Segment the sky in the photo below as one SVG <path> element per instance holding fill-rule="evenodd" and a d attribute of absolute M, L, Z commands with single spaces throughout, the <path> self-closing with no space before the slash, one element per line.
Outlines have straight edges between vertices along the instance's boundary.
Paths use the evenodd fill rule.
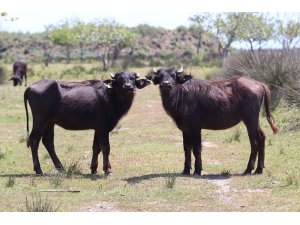
<path fill-rule="evenodd" d="M 12 21 L 5 21 L 1 17 L 0 26 L 0 31 L 21 32 L 43 32 L 46 25 L 54 25 L 67 19 L 77 18 L 83 21 L 88 22 L 98 19 L 112 19 L 121 24 L 131 27 L 141 24 L 145 24 L 173 29 L 181 25 L 190 26 L 189 17 L 201 12 L 218 12 L 239 11 L 256 12 L 260 11 L 271 12 L 300 12 L 300 3 L 296 4 L 294 0 L 285 0 L 277 2 L 273 0 L 250 0 L 246 1 L 240 0 L 149 0 L 1 0 L 0 12 L 7 12 L 9 17 L 18 18 L 18 20 Z"/>

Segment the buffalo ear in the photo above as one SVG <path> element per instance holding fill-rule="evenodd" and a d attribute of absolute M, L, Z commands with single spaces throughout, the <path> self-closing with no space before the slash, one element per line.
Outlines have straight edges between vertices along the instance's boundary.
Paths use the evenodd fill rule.
<path fill-rule="evenodd" d="M 107 86 L 109 88 L 113 88 L 113 85 L 115 81 L 110 79 L 106 79 L 108 80 L 103 80 L 103 81 Z"/>
<path fill-rule="evenodd" d="M 193 76 L 191 75 L 186 75 L 182 74 L 184 75 L 177 75 L 177 82 L 180 84 L 182 84 L 189 80 L 193 78 Z"/>
<path fill-rule="evenodd" d="M 140 80 L 136 80 L 135 83 L 137 88 L 140 89 L 141 89 L 145 87 L 150 84 L 152 83 L 146 79 L 138 79 Z"/>
<path fill-rule="evenodd" d="M 156 85 L 159 84 L 158 75 L 155 73 L 153 72 L 145 76 L 147 80 L 151 80 L 155 86 Z"/>

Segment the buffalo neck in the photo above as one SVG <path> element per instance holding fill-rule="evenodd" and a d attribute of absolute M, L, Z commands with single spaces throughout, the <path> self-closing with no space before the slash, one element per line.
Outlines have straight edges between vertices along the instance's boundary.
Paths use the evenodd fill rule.
<path fill-rule="evenodd" d="M 166 112 L 174 119 L 178 116 L 181 103 L 183 95 L 182 90 L 182 89 L 179 84 L 174 86 L 172 86 L 172 88 L 168 91 L 166 91 L 160 90 L 162 101 L 163 106 Z"/>
<path fill-rule="evenodd" d="M 112 127 L 111 129 L 115 128 L 114 127 L 122 117 L 126 115 L 130 108 L 133 102 L 135 94 L 133 93 L 127 93 L 121 92 L 118 90 L 110 89 L 109 96 L 109 102 L 112 104 L 110 104 L 108 117 L 111 118 L 110 121 L 110 127 Z"/>

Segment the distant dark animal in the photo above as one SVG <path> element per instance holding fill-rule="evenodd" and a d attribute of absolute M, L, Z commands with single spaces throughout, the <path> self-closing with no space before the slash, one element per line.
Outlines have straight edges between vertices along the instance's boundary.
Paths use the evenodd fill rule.
<path fill-rule="evenodd" d="M 106 175 L 112 174 L 109 158 L 110 151 L 109 134 L 113 129 L 121 118 L 127 113 L 131 106 L 135 95 L 136 88 L 140 89 L 150 84 L 150 81 L 143 79 L 138 79 L 137 73 L 127 72 L 122 72 L 112 75 L 112 79 L 102 81 L 100 80 L 90 80 L 79 82 L 64 82 L 52 80 L 41 80 L 35 83 L 26 89 L 24 95 L 24 101 L 27 119 L 27 132 L 29 133 L 27 102 L 28 101 L 31 108 L 33 120 L 33 127 L 26 145 L 31 147 L 34 170 L 37 174 L 42 174 L 38 156 L 38 148 L 41 137 L 42 142 L 46 148 L 55 166 L 59 170 L 63 170 L 63 166 L 55 153 L 54 144 L 54 125 L 56 124 L 68 130 L 84 130 L 91 129 L 95 130 L 93 144 L 93 154 L 91 164 L 91 170 L 92 174 L 97 173 L 98 159 L 98 155 L 102 150 L 103 156 L 103 169 Z"/>
<path fill-rule="evenodd" d="M 249 161 L 244 174 L 250 174 L 254 168 L 255 161 L 258 153 L 258 161 L 257 168 L 255 172 L 259 174 L 263 172 L 265 155 L 265 135 L 259 124 L 259 114 L 261 105 L 264 101 L 267 119 L 274 133 L 278 131 L 269 108 L 270 100 L 270 90 L 266 85 L 248 77 L 236 77 L 229 79 L 215 82 L 193 78 L 191 75 L 184 74 L 183 69 L 177 70 L 173 68 L 165 68 L 157 70 L 153 69 L 153 73 L 146 75 L 146 78 L 152 81 L 155 85 L 159 84 L 159 87 L 163 106 L 168 115 L 172 117 L 178 128 L 182 131 L 183 137 L 183 144 L 185 155 L 185 160 L 183 174 L 190 174 L 191 164 L 191 149 L 195 158 L 195 174 L 200 175 L 202 170 L 201 149 L 201 129 L 220 130 L 227 129 L 236 125 L 242 120 L 246 126 L 251 145 L 251 152 Z"/>
<path fill-rule="evenodd" d="M 19 60 L 17 60 L 13 65 L 13 76 L 8 80 L 13 80 L 13 85 L 16 86 L 19 84 L 20 85 L 22 85 L 23 79 L 24 76 L 25 80 L 25 86 L 27 86 L 27 66 L 26 62 Z"/>

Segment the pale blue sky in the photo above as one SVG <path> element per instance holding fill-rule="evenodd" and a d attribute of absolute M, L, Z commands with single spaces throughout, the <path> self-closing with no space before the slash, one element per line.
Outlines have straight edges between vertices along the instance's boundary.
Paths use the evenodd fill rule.
<path fill-rule="evenodd" d="M 10 17 L 18 17 L 18 20 L 11 22 L 1 21 L 0 26 L 0 30 L 10 31 L 33 32 L 43 32 L 45 25 L 55 24 L 67 18 L 78 18 L 87 22 L 96 19 L 102 19 L 104 18 L 113 19 L 117 22 L 132 27 L 141 24 L 147 24 L 155 26 L 159 26 L 172 29 L 182 25 L 190 25 L 188 18 L 193 15 L 202 12 L 246 11 L 251 12 L 255 11 L 282 12 L 300 12 L 299 2 L 297 5 L 294 0 L 286 0 L 277 2 L 273 0 L 250 0 L 248 1 L 238 0 L 153 0 L 63 0 L 6 0 L 1 2 L 0 11 L 8 13 Z"/>

